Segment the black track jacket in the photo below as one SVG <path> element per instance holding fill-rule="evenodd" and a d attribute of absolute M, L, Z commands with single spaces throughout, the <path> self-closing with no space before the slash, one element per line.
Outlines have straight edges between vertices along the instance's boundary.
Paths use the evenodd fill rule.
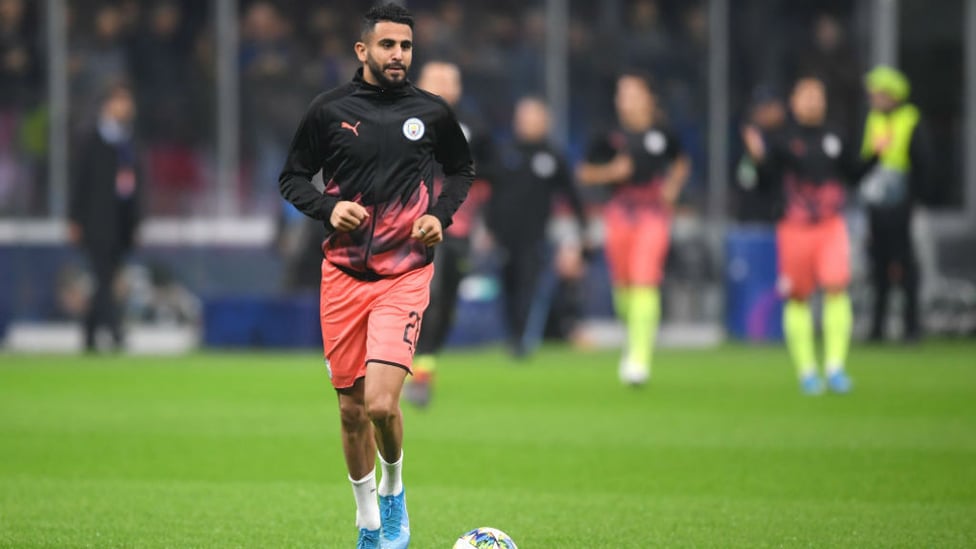
<path fill-rule="evenodd" d="M 281 195 L 307 216 L 324 221 L 328 234 L 322 245 L 325 258 L 348 274 L 366 281 L 399 275 L 431 263 L 433 250 L 411 237 L 413 221 L 427 213 L 437 216 L 445 230 L 451 224 L 452 216 L 464 200 L 474 176 L 473 163 L 467 142 L 453 112 L 443 100 L 408 83 L 401 87 L 386 89 L 366 83 L 361 68 L 351 82 L 320 95 L 312 101 L 292 141 L 285 166 L 279 178 Z M 355 201 L 367 209 L 369 216 L 357 229 L 347 233 L 336 232 L 328 220 L 338 201 Z M 441 194 L 433 200 L 434 161 L 441 165 L 446 178 Z M 311 183 L 312 176 L 322 169 L 325 192 L 319 192 Z"/>

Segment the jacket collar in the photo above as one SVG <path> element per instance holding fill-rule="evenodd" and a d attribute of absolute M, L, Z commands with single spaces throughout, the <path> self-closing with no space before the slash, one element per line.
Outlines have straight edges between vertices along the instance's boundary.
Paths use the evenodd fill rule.
<path fill-rule="evenodd" d="M 408 78 L 404 85 L 392 88 L 386 88 L 374 85 L 366 81 L 363 74 L 364 69 L 360 66 L 357 70 L 353 79 L 353 83 L 357 85 L 362 89 L 368 91 L 384 96 L 390 97 L 403 96 L 408 95 L 409 91 L 412 87 L 412 84 Z"/>

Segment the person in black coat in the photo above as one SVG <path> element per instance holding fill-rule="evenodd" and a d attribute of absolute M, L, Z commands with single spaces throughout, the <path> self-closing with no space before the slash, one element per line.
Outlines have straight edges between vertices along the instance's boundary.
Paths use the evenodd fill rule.
<path fill-rule="evenodd" d="M 113 293 L 113 282 L 125 256 L 132 248 L 140 217 L 140 199 L 143 183 L 139 173 L 136 148 L 132 134 L 132 125 L 136 111 L 132 90 L 125 83 L 115 83 L 108 88 L 100 103 L 100 112 L 94 127 L 80 137 L 72 174 L 69 219 L 69 239 L 82 249 L 89 261 L 95 280 L 94 292 L 84 322 L 85 349 L 95 351 L 97 328 L 106 327 L 110 330 L 114 345 L 118 350 L 123 344 L 120 307 Z"/>
<path fill-rule="evenodd" d="M 504 298 L 504 308 L 511 352 L 519 358 L 532 351 L 538 340 L 529 319 L 535 308 L 541 314 L 549 310 L 540 293 L 540 279 L 549 261 L 546 240 L 553 200 L 557 194 L 562 195 L 572 210 L 577 223 L 580 243 L 584 243 L 587 223 L 581 198 L 565 158 L 548 141 L 550 122 L 548 106 L 541 98 L 525 96 L 516 103 L 513 125 L 514 141 L 501 149 L 497 176 L 492 181 L 492 191 L 487 214 L 488 227 L 496 243 L 505 255 L 500 275 Z"/>

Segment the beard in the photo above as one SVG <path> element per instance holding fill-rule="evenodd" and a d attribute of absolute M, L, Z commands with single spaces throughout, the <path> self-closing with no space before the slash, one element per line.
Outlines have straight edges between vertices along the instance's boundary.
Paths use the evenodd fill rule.
<path fill-rule="evenodd" d="M 389 63 L 385 65 L 381 65 L 367 54 L 366 62 L 371 73 L 383 88 L 395 88 L 404 86 L 407 82 L 406 73 L 408 66 L 402 63 Z M 394 67 L 402 69 L 403 73 L 400 78 L 392 79 L 387 77 L 385 70 Z"/>

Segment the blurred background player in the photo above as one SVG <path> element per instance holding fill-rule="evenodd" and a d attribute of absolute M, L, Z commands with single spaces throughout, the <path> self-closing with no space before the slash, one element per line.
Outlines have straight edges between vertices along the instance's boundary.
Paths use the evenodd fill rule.
<path fill-rule="evenodd" d="M 744 222 L 773 223 L 775 214 L 770 195 L 771 183 L 759 181 L 760 176 L 770 177 L 768 172 L 758 170 L 753 159 L 746 150 L 741 156 L 736 172 L 737 191 L 735 195 L 737 219 Z M 758 128 L 764 135 L 773 136 L 783 128 L 787 121 L 786 107 L 780 95 L 769 85 L 760 85 L 753 90 L 747 116 L 748 123 Z"/>
<path fill-rule="evenodd" d="M 554 288 L 541 288 L 541 276 L 552 255 L 547 244 L 547 231 L 554 198 L 558 193 L 567 200 L 576 218 L 580 234 L 578 242 L 583 242 L 586 224 L 584 209 L 566 160 L 548 141 L 550 118 L 547 104 L 538 97 L 524 97 L 516 103 L 513 122 L 514 141 L 499 153 L 500 174 L 492 183 L 492 192 L 488 216 L 491 233 L 504 254 L 501 279 L 510 350 L 515 357 L 525 356 L 537 345 L 541 337 Z"/>
<path fill-rule="evenodd" d="M 103 326 L 110 331 L 114 348 L 118 351 L 124 346 L 120 305 L 115 297 L 114 283 L 126 254 L 132 249 L 141 214 L 140 202 L 142 180 L 137 151 L 132 132 L 136 109 L 132 91 L 127 84 L 119 82 L 111 85 L 100 102 L 100 110 L 95 125 L 80 139 L 72 174 L 73 181 L 70 190 L 69 238 L 85 252 L 94 276 L 94 291 L 84 321 L 84 343 L 87 351 L 97 350 L 97 331 Z"/>
<path fill-rule="evenodd" d="M 474 159 L 478 177 L 473 183 L 466 200 L 455 214 L 453 222 L 445 231 L 444 240 L 438 247 L 434 262 L 435 270 L 431 284 L 430 303 L 424 314 L 424 322 L 414 360 L 414 374 L 405 387 L 404 398 L 416 406 L 425 407 L 431 399 L 436 368 L 436 356 L 444 345 L 453 322 L 459 284 L 469 268 L 470 237 L 476 224 L 479 211 L 486 200 L 489 190 L 485 174 L 490 173 L 491 142 L 471 116 L 463 116 L 458 112 L 463 90 L 460 70 L 454 63 L 435 60 L 423 64 L 416 86 L 439 96 L 455 111 Z M 438 171 L 435 176 L 434 195 L 439 196 L 444 176 Z"/>
<path fill-rule="evenodd" d="M 615 105 L 620 126 L 605 142 L 591 147 L 589 159 L 580 166 L 577 173 L 579 181 L 586 185 L 613 185 L 613 194 L 605 210 L 606 250 L 613 287 L 615 310 L 627 326 L 627 344 L 621 360 L 619 374 L 622 382 L 636 385 L 645 383 L 650 375 L 652 354 L 660 317 L 660 286 L 667 254 L 673 206 L 689 176 L 690 162 L 675 134 L 667 126 L 648 77 L 638 73 L 626 73 L 618 78 Z"/>
<path fill-rule="evenodd" d="M 929 179 L 931 145 L 917 108 L 907 101 L 910 90 L 909 80 L 900 72 L 887 66 L 877 66 L 865 78 L 871 109 L 865 124 L 861 154 L 866 158 L 874 153 L 873 144 L 882 139 L 889 142 L 878 163 L 866 177 L 861 188 L 863 198 L 868 205 L 869 223 L 868 255 L 871 262 L 871 278 L 874 294 L 870 340 L 879 341 L 884 340 L 890 285 L 895 282 L 900 285 L 904 294 L 904 320 L 902 338 L 910 342 L 920 339 L 919 304 L 920 273 L 912 236 L 912 218 L 915 204 L 930 197 L 933 191 Z"/>
<path fill-rule="evenodd" d="M 802 77 L 796 81 L 790 99 L 790 108 L 793 119 L 778 136 L 764 135 L 755 126 L 747 126 L 743 131 L 744 144 L 761 171 L 770 175 L 760 177 L 760 181 L 776 182 L 774 189 L 781 214 L 777 229 L 780 292 L 787 300 L 783 317 L 786 341 L 797 370 L 802 390 L 809 395 L 823 393 L 823 382 L 818 373 L 814 345 L 814 322 L 809 299 L 818 288 L 824 288 L 823 322 L 826 374 L 830 390 L 842 393 L 850 391 L 851 383 L 844 369 L 852 330 L 853 316 L 847 288 L 850 278 L 850 245 L 843 210 L 845 203 L 845 185 L 858 180 L 877 159 L 873 156 L 862 163 L 857 160 L 857 151 L 850 151 L 839 132 L 825 125 L 827 107 L 825 86 L 817 77 Z"/>

